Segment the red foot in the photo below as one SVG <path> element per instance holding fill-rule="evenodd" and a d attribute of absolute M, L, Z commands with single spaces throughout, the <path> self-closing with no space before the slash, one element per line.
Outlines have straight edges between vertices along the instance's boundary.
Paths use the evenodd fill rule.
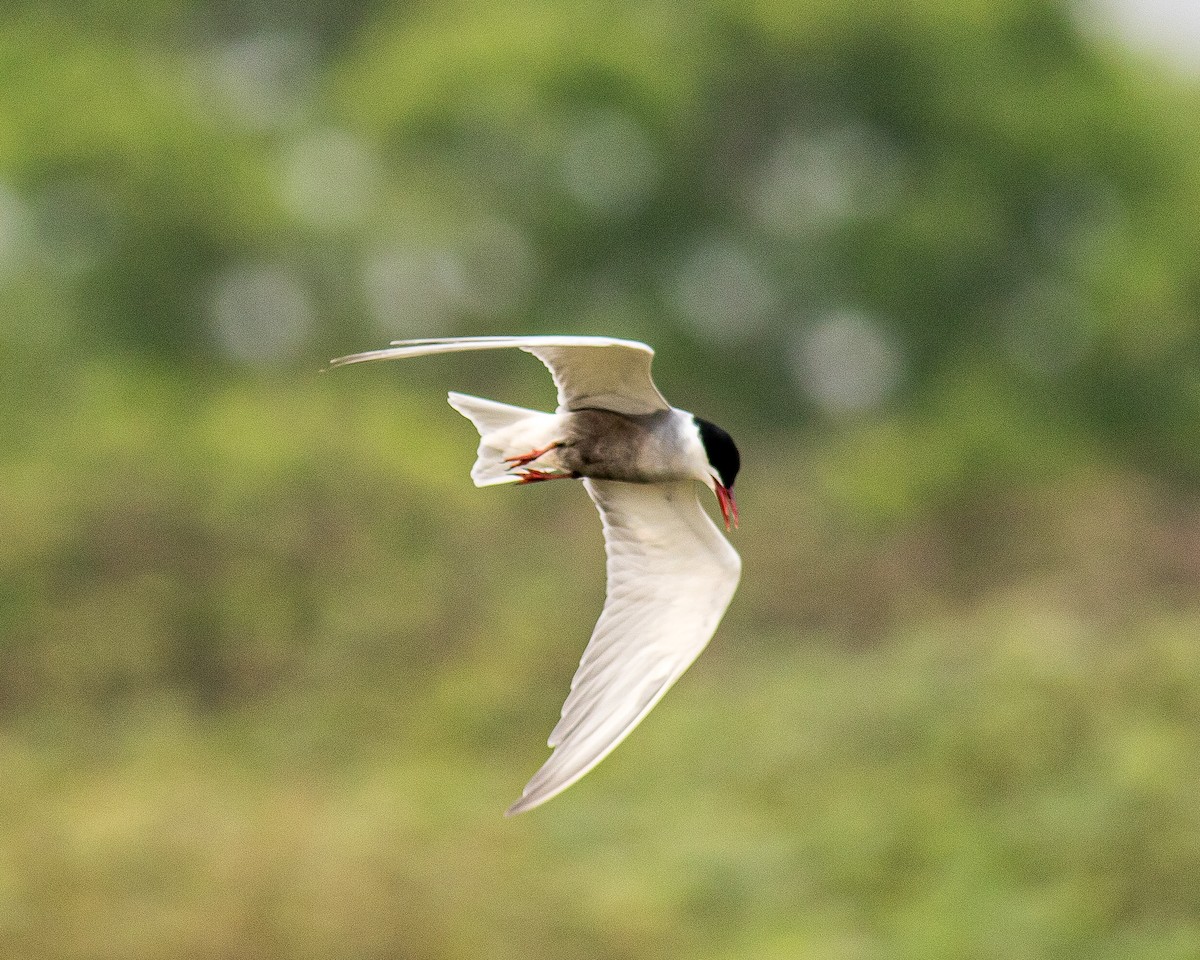
<path fill-rule="evenodd" d="M 504 462 L 513 464 L 516 467 L 523 467 L 559 446 L 559 442 L 555 442 L 542 449 L 536 449 L 528 453 L 512 457 L 505 458 Z"/>
<path fill-rule="evenodd" d="M 574 479 L 577 475 L 571 472 L 549 472 L 526 467 L 519 475 L 518 484 L 525 484 L 560 479 Z"/>

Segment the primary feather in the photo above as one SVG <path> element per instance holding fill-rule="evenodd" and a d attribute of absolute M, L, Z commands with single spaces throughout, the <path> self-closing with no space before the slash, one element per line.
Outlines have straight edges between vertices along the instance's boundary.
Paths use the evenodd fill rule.
<path fill-rule="evenodd" d="M 642 720 L 708 644 L 737 587 L 742 561 L 702 508 L 691 482 L 645 485 L 585 479 L 584 484 L 601 514 L 606 548 L 608 584 L 605 605 L 575 675 L 559 721 L 548 741 L 554 752 L 525 788 L 520 800 L 507 811 L 511 816 L 548 800 L 576 782 L 613 750 Z"/>
<path fill-rule="evenodd" d="M 560 412 L 595 407 L 635 415 L 669 409 L 669 405 L 654 385 L 649 372 L 654 351 L 645 343 L 610 338 L 581 336 L 530 336 L 526 337 L 481 337 L 396 341 L 388 348 L 355 354 L 333 360 L 331 366 L 445 353 L 518 348 L 539 358 L 549 369 L 558 389 Z"/>

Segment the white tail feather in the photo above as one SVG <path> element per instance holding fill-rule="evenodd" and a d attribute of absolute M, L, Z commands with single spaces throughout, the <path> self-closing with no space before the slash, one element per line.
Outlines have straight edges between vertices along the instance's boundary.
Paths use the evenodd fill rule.
<path fill-rule="evenodd" d="M 448 393 L 448 401 L 453 408 L 473 423 L 482 436 L 505 428 L 531 417 L 546 416 L 539 412 L 482 398 L 452 392 Z"/>
<path fill-rule="evenodd" d="M 477 487 L 515 482 L 521 478 L 511 471 L 512 464 L 505 459 L 547 446 L 555 441 L 560 419 L 558 415 L 531 410 L 450 391 L 448 398 L 450 405 L 474 424 L 481 438 L 471 476 Z"/>

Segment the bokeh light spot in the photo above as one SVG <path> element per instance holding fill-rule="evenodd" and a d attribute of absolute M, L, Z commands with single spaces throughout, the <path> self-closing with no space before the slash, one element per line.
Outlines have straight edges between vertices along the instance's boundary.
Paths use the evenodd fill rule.
<path fill-rule="evenodd" d="M 780 306 L 780 295 L 762 263 L 744 243 L 730 237 L 717 237 L 701 245 L 684 261 L 674 280 L 673 299 L 680 314 L 703 332 L 728 341 L 750 340 L 760 331 Z"/>
<path fill-rule="evenodd" d="M 29 213 L 25 204 L 19 196 L 0 182 L 0 282 L 19 267 L 27 255 L 29 242 Z"/>
<path fill-rule="evenodd" d="M 368 216 L 379 194 L 383 178 L 380 163 L 373 150 L 361 140 L 343 131 L 324 129 L 310 132 L 291 147 L 284 159 L 282 193 L 287 208 L 301 222 L 319 229 L 341 229 L 360 225 Z"/>
<path fill-rule="evenodd" d="M 596 213 L 611 216 L 631 213 L 645 202 L 660 179 L 660 163 L 643 130 L 629 118 L 621 114 L 603 113 L 589 118 L 580 123 L 568 143 L 562 162 L 562 176 L 568 192 L 582 206 Z"/>
<path fill-rule="evenodd" d="M 40 255 L 50 268 L 61 275 L 76 276 L 91 269 L 111 255 L 121 230 L 120 210 L 121 202 L 111 187 L 104 182 L 84 179 L 69 179 L 51 184 L 38 195 L 35 204 L 35 227 Z"/>
<path fill-rule="evenodd" d="M 777 142 L 750 187 L 750 209 L 758 222 L 773 232 L 785 235 L 801 234 L 813 228 L 830 227 L 848 219 L 874 215 L 880 211 L 896 192 L 898 163 L 894 153 L 880 137 L 859 127 L 849 126 L 834 129 L 815 136 L 792 132 Z"/>
<path fill-rule="evenodd" d="M 1085 0 L 1074 7 L 1082 23 L 1093 31 L 1118 35 L 1132 46 L 1150 52 L 1189 75 L 1200 75 L 1200 6 L 1193 0 Z"/>
<path fill-rule="evenodd" d="M 311 332 L 314 322 L 314 308 L 307 289 L 292 272 L 278 265 L 246 263 L 237 265 L 218 277 L 211 287 L 208 308 L 212 330 L 223 350 L 234 359 L 246 363 L 267 365 L 286 361 L 295 357 Z"/>
<path fill-rule="evenodd" d="M 370 254 L 362 267 L 361 280 L 368 309 L 375 323 L 383 333 L 400 337 L 446 334 L 455 315 L 461 314 L 466 293 L 466 283 L 462 262 L 450 251 L 397 245 L 379 248 Z"/>
<path fill-rule="evenodd" d="M 464 239 L 460 256 L 466 281 L 465 296 L 470 307 L 477 313 L 492 317 L 515 313 L 526 305 L 530 290 L 541 268 L 535 252 L 522 232 L 509 223 L 499 220 L 484 220 L 473 225 Z"/>
<path fill-rule="evenodd" d="M 832 313 L 801 329 L 794 345 L 792 370 L 796 381 L 802 391 L 824 411 L 835 416 L 859 413 L 879 406 L 891 395 L 903 374 L 904 360 L 901 350 L 880 322 L 861 313 L 846 310 Z"/>
<path fill-rule="evenodd" d="M 196 71 L 202 91 L 231 119 L 250 129 L 273 129 L 295 122 L 306 101 L 312 75 L 317 66 L 312 41 L 298 30 L 278 30 L 244 37 L 214 48 L 197 58 Z"/>

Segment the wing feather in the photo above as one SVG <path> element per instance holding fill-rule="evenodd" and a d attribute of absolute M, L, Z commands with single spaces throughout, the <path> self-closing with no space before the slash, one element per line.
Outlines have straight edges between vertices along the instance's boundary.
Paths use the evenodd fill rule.
<path fill-rule="evenodd" d="M 669 405 L 654 385 L 651 375 L 652 349 L 644 343 L 613 338 L 584 336 L 496 336 L 396 341 L 388 348 L 349 355 L 332 360 L 330 366 L 334 367 L 369 361 L 396 359 L 426 355 L 469 351 L 516 348 L 532 354 L 544 363 L 553 377 L 558 393 L 559 412 L 595 407 L 633 415 L 647 414 L 669 409 Z"/>
<path fill-rule="evenodd" d="M 576 673 L 559 722 L 548 740 L 555 751 L 526 786 L 521 797 L 507 812 L 512 815 L 539 805 L 572 785 L 611 752 L 637 725 L 708 644 L 735 591 L 740 576 L 741 560 L 702 508 L 693 482 L 647 485 L 585 479 L 584 484 L 601 514 L 606 546 L 609 590 L 606 603 Z"/>

